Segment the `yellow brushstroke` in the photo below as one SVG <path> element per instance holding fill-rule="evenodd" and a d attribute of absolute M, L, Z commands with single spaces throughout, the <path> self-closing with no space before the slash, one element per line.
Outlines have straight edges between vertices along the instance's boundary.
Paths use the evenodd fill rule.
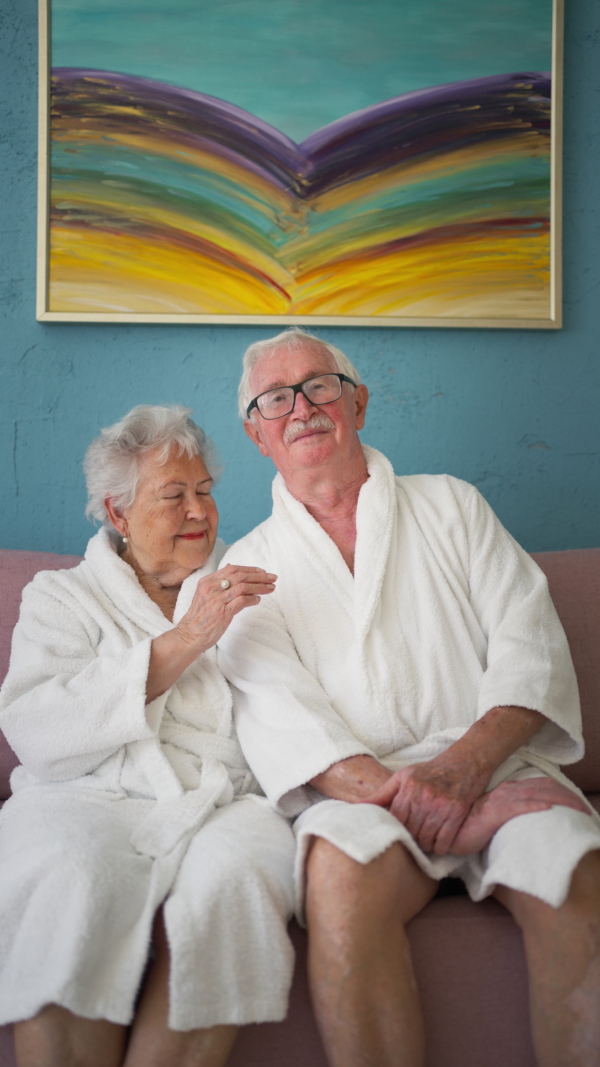
<path fill-rule="evenodd" d="M 290 304 L 284 293 L 243 271 L 202 254 L 126 235 L 115 235 L 97 231 L 79 231 L 57 225 L 52 232 L 50 264 L 49 311 L 82 311 L 90 308 L 94 310 L 139 312 L 143 311 L 220 314 L 284 314 Z"/>
<path fill-rule="evenodd" d="M 53 236 L 50 299 L 51 311 L 111 311 L 216 314 L 257 314 L 419 316 L 544 318 L 550 312 L 547 270 L 549 239 L 547 234 L 512 239 L 474 236 L 381 254 L 377 259 L 359 255 L 342 262 L 336 261 L 300 276 L 290 299 L 269 284 L 205 256 L 135 238 L 57 227 Z"/>
<path fill-rule="evenodd" d="M 478 224 L 484 226 L 495 219 L 511 217 L 514 205 L 510 202 L 496 197 L 493 204 L 479 202 L 475 197 L 470 201 L 464 199 L 451 206 L 447 203 L 433 204 L 415 204 L 399 211 L 392 221 L 382 213 L 378 227 L 376 211 L 353 215 L 336 226 L 332 225 L 310 237 L 304 232 L 286 242 L 280 253 L 280 260 L 297 279 L 302 274 L 321 265 L 327 268 L 335 255 L 336 260 L 364 254 L 383 242 L 389 244 L 422 234 L 433 228 Z M 536 200 L 530 206 L 532 216 L 547 206 Z M 526 202 L 522 197 L 518 204 L 522 211 Z"/>
<path fill-rule="evenodd" d="M 246 239 L 241 232 L 234 234 L 211 224 L 209 220 L 195 218 L 141 200 L 134 194 L 129 195 L 121 186 L 113 198 L 110 193 L 110 186 L 103 185 L 101 199 L 99 186 L 94 185 L 89 194 L 70 188 L 66 196 L 64 186 L 54 205 L 67 213 L 75 209 L 82 215 L 92 218 L 105 214 L 113 220 L 115 229 L 131 230 L 133 223 L 164 231 L 167 243 L 169 232 L 197 237 L 223 249 L 242 264 L 266 274 L 285 289 L 291 279 L 288 270 L 273 256 L 260 250 L 256 243 L 257 235 L 250 230 Z M 81 230 L 87 236 L 89 230 Z M 161 254 L 162 244 L 157 251 Z M 79 189 L 84 184 L 78 183 Z"/>
<path fill-rule="evenodd" d="M 536 317 L 548 315 L 550 304 L 548 272 L 549 238 L 547 232 L 525 238 L 521 234 L 512 240 L 499 236 L 457 238 L 409 249 L 396 250 L 375 258 L 356 256 L 342 263 L 336 261 L 297 277 L 297 294 L 290 307 L 290 313 L 306 315 L 411 315 L 424 314 L 452 316 L 466 314 L 465 308 L 486 308 L 485 314 L 494 317 L 506 314 L 507 303 L 515 302 L 513 317 Z"/>

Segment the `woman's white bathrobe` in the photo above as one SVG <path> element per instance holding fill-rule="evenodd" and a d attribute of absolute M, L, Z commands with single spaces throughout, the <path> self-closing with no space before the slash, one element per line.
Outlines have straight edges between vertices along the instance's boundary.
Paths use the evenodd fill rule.
<path fill-rule="evenodd" d="M 294 958 L 285 928 L 293 903 L 292 878 L 294 839 L 287 823 L 271 809 L 247 767 L 233 731 L 230 691 L 217 666 L 214 649 L 203 654 L 167 692 L 146 706 L 144 695 L 152 640 L 173 626 L 141 588 L 133 571 L 116 553 L 116 538 L 103 529 L 89 543 L 83 563 L 72 570 L 39 573 L 24 591 L 19 622 L 15 628 L 9 672 L 0 695 L 0 726 L 22 762 L 11 777 L 13 794 L 0 813 L 0 1023 L 32 1017 L 44 1004 L 57 1003 L 82 1016 L 129 1024 L 148 955 L 153 917 L 162 900 L 171 952 L 170 1027 L 183 1030 L 220 1024 L 278 1020 L 284 1017 Z M 186 612 L 199 578 L 216 568 L 224 547 L 220 541 L 206 565 L 184 581 L 175 609 L 175 622 Z"/>
<path fill-rule="evenodd" d="M 371 754 L 392 770 L 432 758 L 461 736 L 477 718 L 496 705 L 517 705 L 539 710 L 548 720 L 534 738 L 500 768 L 491 782 L 543 772 L 566 782 L 556 765 L 580 759 L 583 750 L 577 685 L 566 640 L 539 568 L 508 534 L 475 488 L 449 476 L 396 477 L 386 457 L 365 447 L 369 477 L 359 493 L 354 578 L 332 540 L 286 488 L 280 474 L 274 479 L 272 516 L 229 550 L 224 561 L 261 566 L 279 575 L 276 591 L 249 615 L 238 615 L 219 643 L 219 664 L 233 687 L 236 728 L 247 760 L 272 803 L 285 815 L 301 815 L 295 824 L 300 841 L 298 894 L 302 895 L 302 857 L 311 833 L 326 837 L 360 862 L 368 862 L 396 840 L 403 841 L 431 877 L 460 873 L 476 900 L 488 894 L 499 881 L 538 895 L 556 906 L 565 896 L 573 867 L 587 850 L 600 847 L 599 821 L 562 807 L 522 817 L 504 825 L 484 852 L 468 859 L 426 856 L 392 815 L 378 807 L 323 800 L 305 783 L 336 762 L 358 754 Z"/>

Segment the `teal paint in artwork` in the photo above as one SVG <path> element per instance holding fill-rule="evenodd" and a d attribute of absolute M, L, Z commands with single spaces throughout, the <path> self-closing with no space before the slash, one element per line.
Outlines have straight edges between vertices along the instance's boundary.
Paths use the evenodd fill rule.
<path fill-rule="evenodd" d="M 74 67 L 116 71 L 148 77 L 212 95 L 244 108 L 299 141 L 323 126 L 347 114 L 409 91 L 450 82 L 518 71 L 546 71 L 550 69 L 552 0 L 511 0 L 503 3 L 481 0 L 329 0 L 124 0 L 52 0 L 52 64 L 56 67 Z"/>

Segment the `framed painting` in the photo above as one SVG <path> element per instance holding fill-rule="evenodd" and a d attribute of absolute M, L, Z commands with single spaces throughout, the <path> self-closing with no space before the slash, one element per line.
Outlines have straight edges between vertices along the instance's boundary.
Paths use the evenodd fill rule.
<path fill-rule="evenodd" d="M 421 0 L 416 4 L 394 0 L 127 0 L 40 0 L 40 98 L 38 318 L 44 321 L 319 324 L 337 325 L 556 328 L 561 325 L 560 216 L 562 0 Z"/>

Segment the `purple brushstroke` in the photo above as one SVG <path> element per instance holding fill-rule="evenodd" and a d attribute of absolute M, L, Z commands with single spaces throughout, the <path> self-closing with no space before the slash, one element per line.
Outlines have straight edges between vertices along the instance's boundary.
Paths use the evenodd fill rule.
<path fill-rule="evenodd" d="M 362 158 L 365 164 L 363 173 L 375 173 L 387 166 L 397 164 L 411 158 L 514 135 L 515 129 L 549 131 L 551 77 L 544 73 L 517 73 L 463 81 L 407 93 L 354 113 L 324 127 L 308 137 L 300 146 L 305 157 L 310 163 L 311 192 L 329 183 L 329 176 L 333 170 L 338 177 L 356 175 L 357 161 Z M 523 90 L 523 83 L 532 88 Z"/>
<path fill-rule="evenodd" d="M 236 163 L 301 198 L 403 162 L 498 139 L 514 138 L 520 132 L 547 135 L 550 121 L 550 75 L 545 73 L 516 73 L 476 79 L 411 92 L 351 114 L 318 130 L 298 145 L 276 129 L 243 109 L 214 97 L 143 78 L 102 71 L 59 68 L 54 71 L 53 112 L 57 124 L 81 117 L 102 119 L 105 125 L 159 136 L 193 148 L 204 149 Z M 140 115 L 134 119 L 127 112 L 120 118 L 118 107 L 140 109 Z M 104 82 L 105 90 L 92 86 L 87 79 Z M 103 95 L 109 108 L 102 114 Z"/>
<path fill-rule="evenodd" d="M 290 176 L 296 174 L 298 163 L 298 147 L 287 136 L 250 113 L 218 98 L 153 80 L 114 72 L 74 68 L 54 68 L 53 73 L 53 112 L 66 118 L 77 115 L 79 110 L 77 96 L 87 91 L 95 108 L 93 114 L 98 115 L 99 95 L 87 81 L 102 82 L 111 87 L 107 102 L 113 108 L 143 108 L 143 116 L 134 120 L 128 114 L 124 121 L 144 133 L 166 137 L 171 132 L 176 133 L 177 141 L 195 149 L 207 149 L 256 172 L 271 182 L 275 179 L 284 190 L 290 187 Z"/>

